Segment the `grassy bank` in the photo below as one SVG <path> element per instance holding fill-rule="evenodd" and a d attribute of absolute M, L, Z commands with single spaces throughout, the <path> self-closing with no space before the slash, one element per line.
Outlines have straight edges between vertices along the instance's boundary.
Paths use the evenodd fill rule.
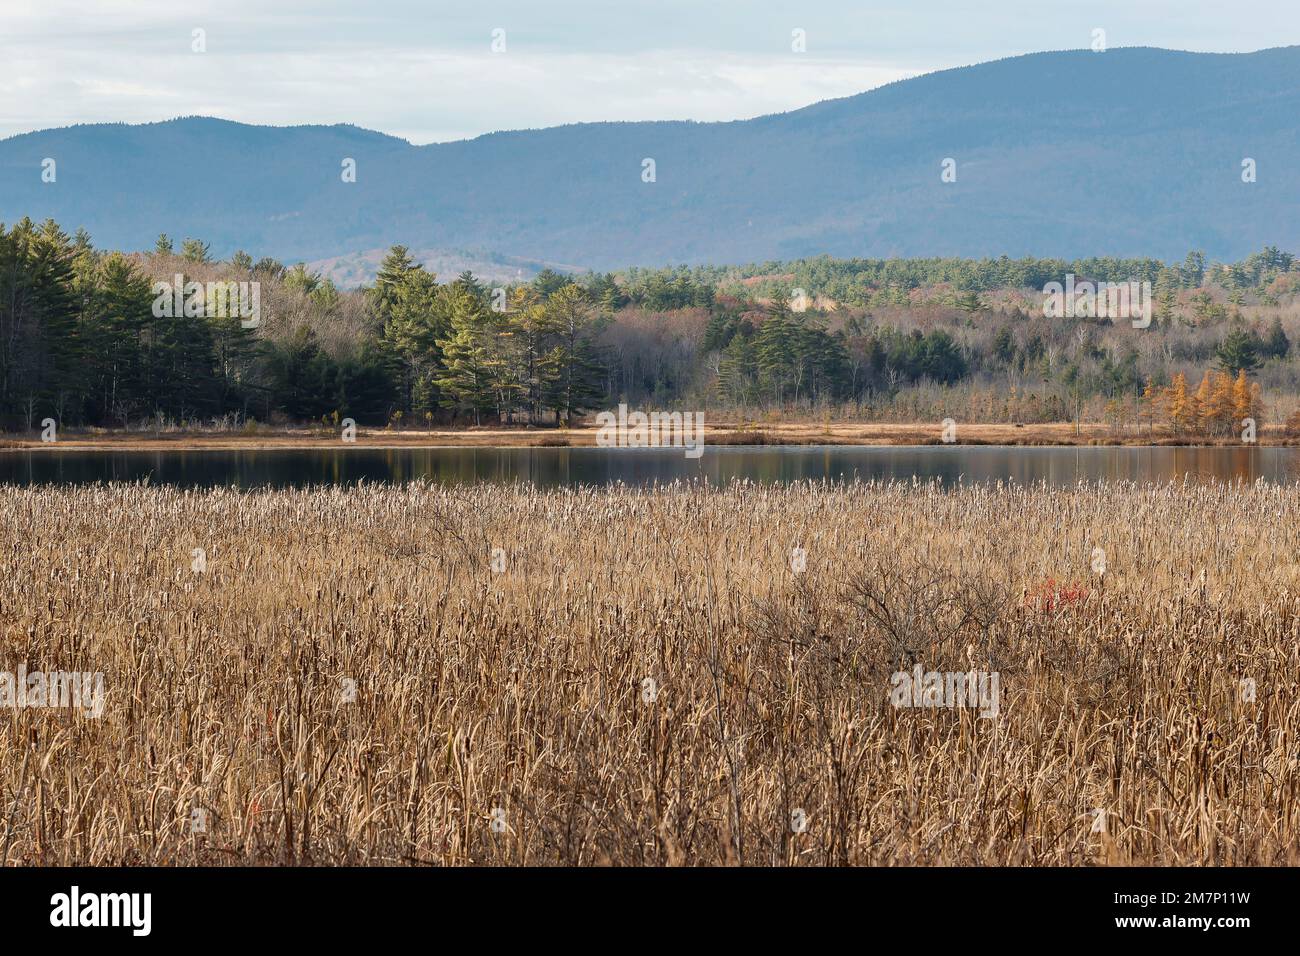
<path fill-rule="evenodd" d="M 204 431 L 91 430 L 62 432 L 56 442 L 42 442 L 37 434 L 16 434 L 0 439 L 0 453 L 6 450 L 243 450 L 341 447 L 340 430 L 323 428 L 275 428 L 264 426 L 240 431 Z M 705 426 L 705 445 L 923 445 L 944 443 L 941 423 L 766 423 L 724 422 Z M 1079 446 L 1096 445 L 1141 446 L 1242 445 L 1237 436 L 1218 438 L 1174 433 L 1162 427 L 1137 433 L 1119 432 L 1104 424 L 1005 424 L 957 423 L 956 444 L 1047 446 Z M 358 428 L 354 447 L 591 447 L 597 444 L 598 428 L 592 424 L 565 429 L 541 428 L 466 427 L 434 429 Z M 1300 445 L 1300 438 L 1277 426 L 1260 429 L 1257 445 Z"/>

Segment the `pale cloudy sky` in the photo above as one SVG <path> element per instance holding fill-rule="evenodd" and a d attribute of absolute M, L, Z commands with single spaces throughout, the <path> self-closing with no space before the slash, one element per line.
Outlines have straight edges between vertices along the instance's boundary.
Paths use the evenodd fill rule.
<path fill-rule="evenodd" d="M 1220 52 L 1245 51 L 1300 42 L 1300 3 L 1292 0 L 878 0 L 200 0 L 0 0 L 0 136 L 82 122 L 145 122 L 198 114 L 260 124 L 352 123 L 425 143 L 468 137 L 485 132 L 593 120 L 689 119 L 720 120 L 745 118 L 858 92 L 910 75 L 1028 52 L 1089 46 L 1093 28 L 1104 28 L 1109 46 L 1148 46 Z M 806 31 L 806 53 L 791 51 L 794 29 Z M 191 52 L 195 28 L 206 32 L 206 53 Z M 505 52 L 492 53 L 492 33 L 505 30 Z"/>

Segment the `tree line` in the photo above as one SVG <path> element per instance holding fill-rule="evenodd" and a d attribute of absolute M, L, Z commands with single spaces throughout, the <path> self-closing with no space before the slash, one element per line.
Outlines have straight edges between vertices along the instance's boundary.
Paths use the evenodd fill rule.
<path fill-rule="evenodd" d="M 367 424 L 557 424 L 623 401 L 646 408 L 710 409 L 743 415 L 799 411 L 916 420 L 942 418 L 1051 421 L 1085 416 L 1121 418 L 1212 366 L 1235 379 L 1244 374 L 1277 394 L 1300 395 L 1300 370 L 1292 360 L 1291 339 L 1300 332 L 1300 263 L 1271 247 L 1237 264 L 1208 263 L 1196 252 L 1175 266 L 1148 260 L 804 260 L 747 267 L 642 269 L 571 276 L 545 270 L 530 280 L 491 287 L 467 272 L 444 283 L 397 245 L 385 256 L 372 285 L 344 290 L 310 269 L 238 252 L 219 262 L 201 240 L 160 238 L 151 252 L 133 254 L 97 249 L 83 230 L 69 236 L 56 223 L 24 220 L 0 231 L 0 420 L 6 429 L 32 429 L 47 416 L 68 427 L 328 422 L 350 417 Z M 1141 333 L 1107 321 L 1044 318 L 1040 285 L 1074 271 L 1107 282 L 1154 276 L 1156 321 Z M 154 282 L 180 274 L 184 283 L 223 280 L 260 283 L 264 315 L 255 329 L 229 309 L 156 313 Z M 873 290 L 857 305 L 833 302 L 834 296 L 855 288 Z M 1180 430 L 1192 427 L 1185 414 L 1169 418 Z"/>
<path fill-rule="evenodd" d="M 47 415 L 64 425 L 126 426 L 146 421 L 197 422 L 282 417 L 299 422 L 350 416 L 364 422 L 417 421 L 567 421 L 603 400 L 605 371 L 595 341 L 606 316 L 589 290 L 565 279 L 494 292 L 467 274 L 443 285 L 398 246 L 386 257 L 375 284 L 361 293 L 346 293 L 304 268 L 236 253 L 228 263 L 213 263 L 205 243 L 187 238 L 178 253 L 165 235 L 148 257 L 96 251 L 83 230 L 70 237 L 54 223 L 23 220 L 9 230 L 0 225 L 0 414 L 7 428 L 31 428 Z M 170 276 L 172 268 L 186 281 L 215 274 L 265 284 L 270 290 L 269 328 L 251 324 L 230 308 L 157 312 L 154 275 Z M 343 346 L 321 341 L 330 319 L 348 312 Z"/>

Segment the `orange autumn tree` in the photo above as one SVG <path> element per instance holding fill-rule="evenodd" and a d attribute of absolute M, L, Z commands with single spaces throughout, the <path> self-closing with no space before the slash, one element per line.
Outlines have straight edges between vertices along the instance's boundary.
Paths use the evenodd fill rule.
<path fill-rule="evenodd" d="M 1204 375 L 1193 399 L 1193 407 L 1196 426 L 1191 430 L 1201 433 L 1211 433 L 1215 431 L 1220 409 L 1216 407 L 1215 389 L 1215 373 L 1207 371 Z"/>
<path fill-rule="evenodd" d="M 1237 377 L 1233 384 L 1232 393 L 1232 398 L 1234 409 L 1234 415 L 1238 424 L 1246 418 L 1254 418 L 1257 428 L 1262 419 L 1262 406 L 1261 391 L 1259 383 L 1249 383 L 1244 370 L 1239 370 Z"/>
<path fill-rule="evenodd" d="M 1145 391 L 1145 397 L 1152 405 L 1154 412 L 1164 418 L 1171 426 L 1175 434 L 1196 427 L 1196 418 L 1192 400 L 1188 393 L 1187 382 L 1184 374 L 1179 373 L 1174 376 L 1171 385 L 1163 387 L 1148 385 Z"/>
<path fill-rule="evenodd" d="M 1209 403 L 1201 408 L 1202 424 L 1202 431 L 1207 434 L 1216 435 L 1224 435 L 1234 431 L 1233 381 L 1229 375 L 1220 373 L 1215 375 L 1210 397 Z"/>

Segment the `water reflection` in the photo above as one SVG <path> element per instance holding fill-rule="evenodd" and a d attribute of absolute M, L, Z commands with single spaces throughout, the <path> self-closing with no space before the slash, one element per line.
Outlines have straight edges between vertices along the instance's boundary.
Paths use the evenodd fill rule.
<path fill-rule="evenodd" d="M 354 483 L 358 480 L 401 483 L 420 478 L 453 485 L 480 482 L 531 482 L 541 486 L 623 483 L 638 485 L 682 479 L 704 479 L 716 485 L 743 478 L 758 482 L 786 482 L 804 479 L 938 479 L 945 483 L 1002 480 L 1063 486 L 1082 480 L 1177 480 L 1182 478 L 1253 481 L 1260 478 L 1293 483 L 1300 474 L 1300 449 L 1268 447 L 1130 448 L 1106 447 L 1053 448 L 968 446 L 889 447 L 805 446 L 801 447 L 709 447 L 700 459 L 687 459 L 679 449 L 524 448 L 320 449 L 315 450 L 94 452 L 45 450 L 0 453 L 0 482 L 18 484 L 140 480 L 194 487 L 229 485 L 244 488 Z"/>

